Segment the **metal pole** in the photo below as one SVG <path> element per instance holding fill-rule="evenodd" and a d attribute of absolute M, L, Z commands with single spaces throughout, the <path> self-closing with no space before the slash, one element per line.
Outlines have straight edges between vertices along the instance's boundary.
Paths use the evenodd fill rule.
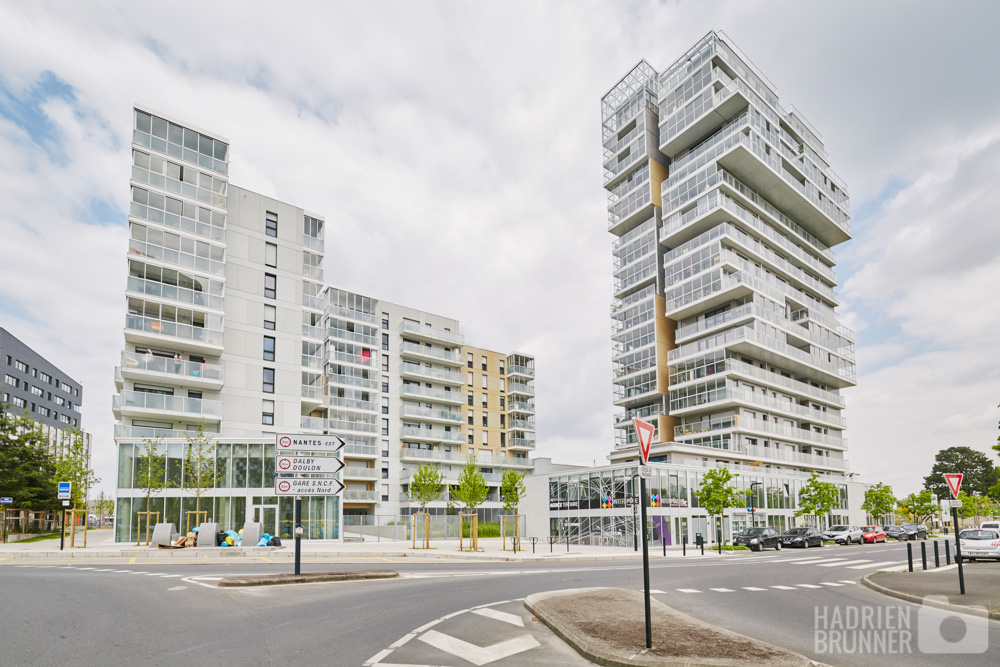
<path fill-rule="evenodd" d="M 294 574 L 297 576 L 301 574 L 301 535 L 302 531 L 301 526 L 301 496 L 295 496 L 294 513 L 295 555 Z"/>
<path fill-rule="evenodd" d="M 912 543 L 908 541 L 907 544 L 908 568 L 908 571 L 912 573 L 913 571 L 913 560 Z"/>
<path fill-rule="evenodd" d="M 637 518 L 636 516 L 637 510 L 636 506 L 633 502 L 633 541 L 634 551 L 638 551 L 638 538 L 636 528 Z M 633 485 L 634 483 L 634 477 L 633 479 Z M 634 499 L 634 493 L 633 495 L 633 501 Z"/>
<path fill-rule="evenodd" d="M 927 569 L 927 557 L 926 542 L 922 540 L 921 545 L 922 569 L 926 571 Z"/>
<path fill-rule="evenodd" d="M 720 524 L 720 528 L 717 529 L 718 552 L 721 556 L 722 550 L 722 531 L 721 527 L 722 519 L 721 514 L 719 520 Z"/>
<path fill-rule="evenodd" d="M 686 534 L 683 538 L 682 543 L 682 556 L 686 556 L 686 547 L 687 537 Z"/>
<path fill-rule="evenodd" d="M 959 534 L 960 533 L 959 528 L 957 507 L 952 507 L 953 524 L 955 527 L 954 535 L 955 533 L 956 559 L 957 567 L 959 575 L 960 589 L 960 594 L 965 595 L 965 587 L 963 567 Z"/>
<path fill-rule="evenodd" d="M 934 542 L 934 554 L 935 568 L 940 567 L 939 546 L 938 542 L 936 539 Z"/>
<path fill-rule="evenodd" d="M 640 477 L 641 527 L 642 532 L 643 550 L 644 587 L 645 603 L 645 629 L 646 649 L 652 648 L 651 635 L 651 619 L 650 596 L 649 573 L 649 561 L 647 531 L 647 514 L 645 502 L 646 492 L 646 487 L 645 478 Z"/>
<path fill-rule="evenodd" d="M 951 565 L 951 550 L 950 545 L 948 540 L 945 540 L 945 553 L 946 565 Z"/>
<path fill-rule="evenodd" d="M 665 536 L 662 529 L 662 523 L 661 525 L 661 542 L 663 550 L 663 554 L 664 558 L 666 556 L 665 545 Z"/>
<path fill-rule="evenodd" d="M 66 511 L 64 506 L 62 509 L 62 514 L 60 544 L 60 551 L 64 551 L 65 524 L 66 518 Z"/>

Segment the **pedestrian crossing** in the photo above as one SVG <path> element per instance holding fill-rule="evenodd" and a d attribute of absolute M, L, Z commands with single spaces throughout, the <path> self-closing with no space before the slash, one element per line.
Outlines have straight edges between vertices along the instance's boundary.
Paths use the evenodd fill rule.
<path fill-rule="evenodd" d="M 765 592 L 773 590 L 784 591 L 791 591 L 815 589 L 821 589 L 824 587 L 842 587 L 850 585 L 857 585 L 857 582 L 852 580 L 841 580 L 836 582 L 820 582 L 816 584 L 774 585 L 765 587 L 749 586 L 740 587 L 740 590 L 752 592 Z M 689 595 L 710 592 L 726 594 L 738 592 L 737 590 L 733 589 L 717 587 L 719 588 L 709 588 L 705 590 L 689 588 L 679 588 L 673 590 Z M 658 591 L 651 591 L 651 593 L 658 593 Z"/>
<path fill-rule="evenodd" d="M 186 576 L 182 574 L 174 574 L 163 572 L 155 572 L 131 570 L 123 570 L 108 568 L 102 568 L 71 566 L 37 565 L 15 565 L 14 568 L 26 568 L 45 569 L 49 568 L 62 569 L 67 569 L 81 571 L 89 571 L 92 573 L 113 573 L 165 578 L 180 578 Z"/>

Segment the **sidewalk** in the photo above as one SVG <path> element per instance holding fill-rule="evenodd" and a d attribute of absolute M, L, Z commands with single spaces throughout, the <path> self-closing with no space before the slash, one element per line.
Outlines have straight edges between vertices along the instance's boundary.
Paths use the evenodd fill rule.
<path fill-rule="evenodd" d="M 944 596 L 948 601 L 932 602 L 931 605 L 976 615 L 983 615 L 981 610 L 973 609 L 969 606 L 985 607 L 991 618 L 1000 620 L 1000 563 L 975 563 L 963 562 L 966 595 L 960 594 L 957 566 L 953 565 L 925 571 L 919 569 L 912 572 L 884 572 L 870 575 L 862 580 L 864 584 L 880 593 L 920 604 L 927 604 L 923 598 L 929 596 Z"/>
<path fill-rule="evenodd" d="M 505 561 L 534 563 L 549 562 L 577 562 L 631 560 L 641 560 L 643 554 L 630 548 L 575 545 L 557 544 L 550 546 L 547 541 L 536 543 L 533 554 L 529 540 L 525 539 L 521 542 L 526 549 L 513 553 L 509 537 L 504 551 L 501 538 L 479 538 L 479 552 L 459 551 L 459 540 L 433 540 L 430 549 L 414 549 L 409 541 L 375 540 L 370 538 L 363 542 L 302 539 L 302 562 L 319 563 L 347 559 L 362 562 L 369 559 L 412 559 L 416 561 L 457 560 L 471 562 Z M 281 562 L 294 559 L 294 540 L 283 540 L 283 547 L 253 547 L 158 549 L 113 542 L 113 530 L 93 530 L 88 533 L 88 546 L 70 549 L 67 540 L 65 549 L 60 552 L 58 539 L 27 543 L 0 544 L 0 562 L 25 559 L 64 560 L 153 559 L 176 562 L 185 560 L 203 562 L 207 559 L 240 562 L 259 560 L 266 562 Z M 687 558 L 732 558 L 728 553 L 719 554 L 707 550 L 703 557 L 694 549 L 688 549 Z M 682 558 L 681 547 L 668 547 L 665 554 L 668 559 Z M 661 547 L 649 551 L 651 561 L 664 559 Z M 77 545 L 83 542 L 78 534 Z"/>

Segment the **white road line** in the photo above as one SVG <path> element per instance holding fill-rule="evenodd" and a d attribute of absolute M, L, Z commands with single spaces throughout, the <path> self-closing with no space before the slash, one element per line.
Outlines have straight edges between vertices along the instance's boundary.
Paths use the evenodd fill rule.
<path fill-rule="evenodd" d="M 177 591 L 184 590 L 188 588 L 187 586 L 174 586 L 176 587 L 169 588 L 168 591 Z"/>
<path fill-rule="evenodd" d="M 131 573 L 131 571 L 127 570 L 115 570 L 112 572 L 119 573 Z"/>
<path fill-rule="evenodd" d="M 81 567 L 76 569 L 83 570 L 93 570 L 96 568 L 90 567 Z"/>
<path fill-rule="evenodd" d="M 164 578 L 179 578 L 184 576 L 185 575 L 175 574 L 162 574 L 164 575 L 160 575 Z"/>
<path fill-rule="evenodd" d="M 821 567 L 852 566 L 858 564 L 866 563 L 870 563 L 870 560 L 863 559 L 861 560 L 851 560 L 844 562 L 840 562 L 821 564 L 817 566 Z"/>
<path fill-rule="evenodd" d="M 386 649 L 381 651 L 364 663 L 365 666 L 375 665 L 383 658 L 387 657 L 392 651 L 391 649 Z"/>
<path fill-rule="evenodd" d="M 98 569 L 94 571 L 97 572 L 112 572 L 115 570 L 109 569 Z"/>
<path fill-rule="evenodd" d="M 149 574 L 145 571 L 134 571 L 130 574 L 138 575 L 145 574 Z"/>
<path fill-rule="evenodd" d="M 428 623 L 418 628 L 413 631 L 415 633 L 421 633 L 439 623 L 442 619 L 439 618 Z"/>
<path fill-rule="evenodd" d="M 164 576 L 165 573 L 150 573 L 145 575 L 146 576 L 156 576 L 160 577 Z"/>
<path fill-rule="evenodd" d="M 650 592 L 650 594 L 664 594 L 665 592 L 661 590 L 657 589 L 651 589 Z"/>
<path fill-rule="evenodd" d="M 701 591 L 697 589 L 681 588 L 675 590 L 685 593 L 700 593 Z"/>
<path fill-rule="evenodd" d="M 760 591 L 765 591 L 767 590 L 763 588 L 753 587 L 743 587 L 744 590 L 759 592 Z"/>
<path fill-rule="evenodd" d="M 710 588 L 710 590 L 717 592 L 735 592 L 731 589 L 723 588 Z"/>
<path fill-rule="evenodd" d="M 899 561 L 886 561 L 884 562 L 871 563 L 864 565 L 858 565 L 848 566 L 847 569 L 870 569 L 874 568 L 876 569 L 885 566 L 895 565 L 899 564 Z"/>
<path fill-rule="evenodd" d="M 785 559 L 778 561 L 773 561 L 776 563 L 804 563 L 812 561 L 821 561 L 825 559 L 825 557 L 819 556 L 813 557 L 798 557 Z"/>
<path fill-rule="evenodd" d="M 410 633 L 401 638 L 389 646 L 389 648 L 394 649 L 398 648 L 406 644 L 408 641 L 417 636 L 416 633 Z"/>
<path fill-rule="evenodd" d="M 841 587 L 845 584 L 840 583 L 830 582 L 821 582 L 821 584 L 825 586 L 837 587 Z"/>
<path fill-rule="evenodd" d="M 856 581 L 850 580 L 840 580 L 840 583 L 852 585 L 856 585 L 857 583 Z"/>
<path fill-rule="evenodd" d="M 799 585 L 795 585 L 800 588 L 817 589 L 821 588 L 822 587 L 818 585 L 808 584 L 797 584 Z"/>
<path fill-rule="evenodd" d="M 820 563 L 838 562 L 836 563 L 845 562 L 850 559 L 844 558 L 829 558 L 817 561 L 809 562 L 800 562 L 795 564 L 813 565 L 817 565 Z"/>
<path fill-rule="evenodd" d="M 794 587 L 781 585 L 774 585 L 769 587 L 772 588 L 782 590 L 798 590 Z"/>
<path fill-rule="evenodd" d="M 524 626 L 522 618 L 519 616 L 489 608 L 474 609 L 472 613 L 523 628 Z"/>
<path fill-rule="evenodd" d="M 530 634 L 515 638 L 485 647 L 481 647 L 434 630 L 430 630 L 421 635 L 418 640 L 479 666 L 540 646 L 539 642 Z"/>

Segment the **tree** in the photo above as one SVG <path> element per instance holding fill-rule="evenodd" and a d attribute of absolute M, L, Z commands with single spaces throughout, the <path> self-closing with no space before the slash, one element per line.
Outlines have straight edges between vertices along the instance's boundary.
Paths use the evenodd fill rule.
<path fill-rule="evenodd" d="M 8 410 L 6 404 L 0 403 L 0 496 L 13 497 L 16 507 L 37 510 L 51 510 L 59 505 L 55 475 L 55 462 L 48 452 L 48 443 L 38 423 L 28 418 L 19 416 Z"/>
<path fill-rule="evenodd" d="M 407 496 L 410 502 L 418 503 L 422 514 L 426 512 L 426 505 L 438 499 L 442 491 L 443 476 L 438 468 L 430 464 L 420 465 L 412 476 L 408 485 Z"/>
<path fill-rule="evenodd" d="M 917 493 L 912 493 L 900 501 L 900 509 L 912 519 L 914 523 L 922 523 L 939 514 L 940 508 L 933 498 L 930 490 L 925 489 Z"/>
<path fill-rule="evenodd" d="M 99 516 L 99 525 L 103 525 L 104 521 L 104 517 L 114 513 L 114 499 L 109 496 L 102 490 L 90 501 L 89 507 L 91 511 Z"/>
<path fill-rule="evenodd" d="M 795 512 L 795 516 L 811 515 L 815 517 L 819 527 L 821 517 L 828 515 L 833 508 L 837 506 L 840 500 L 839 490 L 834 483 L 821 481 L 817 473 L 813 472 L 809 480 L 800 491 L 798 502 L 799 507 Z"/>
<path fill-rule="evenodd" d="M 969 447 L 948 447 L 938 452 L 930 474 L 924 478 L 924 488 L 934 494 L 940 499 L 951 498 L 951 492 L 944 477 L 945 473 L 963 473 L 962 488 L 971 494 L 977 492 L 986 496 L 1000 480 L 1000 476 L 991 459 L 985 454 Z"/>
<path fill-rule="evenodd" d="M 735 507 L 741 505 L 747 495 L 739 491 L 728 483 L 739 476 L 726 468 L 715 468 L 705 473 L 702 478 L 700 486 L 694 493 L 700 505 L 711 516 L 718 516 L 721 524 L 721 517 L 727 507 Z"/>
<path fill-rule="evenodd" d="M 893 495 L 891 487 L 882 483 L 878 483 L 866 489 L 864 501 L 861 507 L 878 522 L 883 516 L 892 514 L 898 502 Z"/>
<path fill-rule="evenodd" d="M 527 491 L 523 481 L 525 473 L 512 470 L 506 470 L 503 474 L 501 484 L 501 498 L 503 502 L 504 509 L 512 514 L 517 514 L 519 504 L 521 499 Z"/>
<path fill-rule="evenodd" d="M 200 498 L 209 490 L 215 487 L 219 478 L 215 465 L 215 446 L 204 431 L 204 425 L 199 422 L 194 433 L 187 436 L 187 442 L 185 451 L 183 481 L 183 488 L 195 495 L 195 512 L 200 511 Z"/>
<path fill-rule="evenodd" d="M 82 432 L 74 428 L 69 431 L 69 438 L 62 451 L 56 460 L 55 473 L 58 481 L 67 481 L 71 483 L 71 502 L 74 510 L 84 505 L 89 497 L 89 490 L 100 480 L 89 466 L 89 458 Z"/>
<path fill-rule="evenodd" d="M 162 444 L 162 436 L 158 436 L 154 439 L 144 438 L 143 452 L 136 460 L 136 468 L 134 486 L 145 493 L 145 506 L 148 512 L 151 496 L 166 487 L 165 471 L 166 459 L 166 454 Z"/>
<path fill-rule="evenodd" d="M 459 476 L 459 484 L 451 486 L 450 492 L 449 505 L 453 506 L 457 505 L 463 507 L 467 513 L 471 513 L 486 500 L 488 493 L 488 488 L 479 467 L 476 463 L 474 455 L 468 461 Z"/>

